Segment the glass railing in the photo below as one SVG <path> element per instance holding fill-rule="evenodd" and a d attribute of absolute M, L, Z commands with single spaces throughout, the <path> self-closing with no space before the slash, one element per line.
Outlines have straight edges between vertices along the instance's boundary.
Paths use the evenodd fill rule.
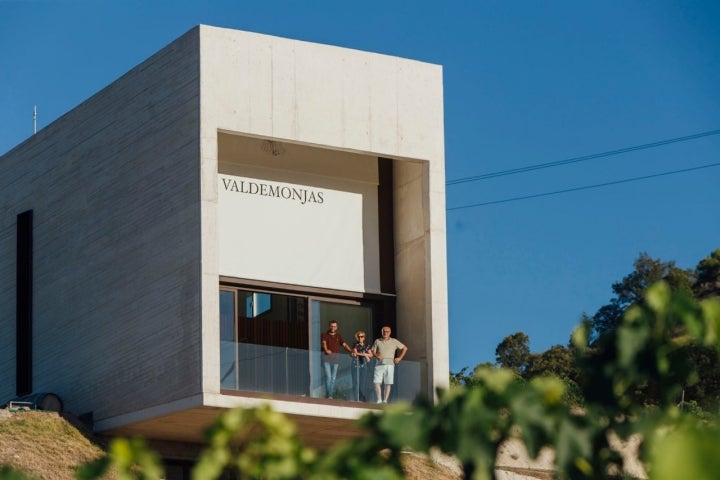
<path fill-rule="evenodd" d="M 319 352 L 298 349 L 222 341 L 221 346 L 221 388 L 229 390 L 260 392 L 315 398 L 327 398 L 331 396 L 333 400 L 377 402 L 373 381 L 374 360 L 362 367 L 352 362 L 353 358 L 347 354 L 339 355 L 335 381 L 329 394 L 326 382 L 324 360 Z M 420 392 L 424 392 L 426 370 L 423 363 L 404 360 L 395 367 L 394 384 L 391 389 L 390 403 L 402 400 L 412 401 Z"/>

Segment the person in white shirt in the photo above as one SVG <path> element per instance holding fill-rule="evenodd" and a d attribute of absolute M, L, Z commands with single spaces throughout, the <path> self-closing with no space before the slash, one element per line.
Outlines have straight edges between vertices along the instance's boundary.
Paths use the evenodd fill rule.
<path fill-rule="evenodd" d="M 381 330 L 381 338 L 376 339 L 372 347 L 372 352 L 374 356 L 378 361 L 375 367 L 373 379 L 376 393 L 377 403 L 387 403 L 389 399 L 392 386 L 394 382 L 394 367 L 403 359 L 407 352 L 407 347 L 400 341 L 390 336 L 392 329 L 388 326 L 383 326 Z M 384 396 L 381 395 L 381 383 L 385 384 Z"/>

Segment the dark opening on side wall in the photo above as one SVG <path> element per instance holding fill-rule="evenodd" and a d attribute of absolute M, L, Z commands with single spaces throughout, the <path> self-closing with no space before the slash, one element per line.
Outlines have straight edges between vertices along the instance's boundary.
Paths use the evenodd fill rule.
<path fill-rule="evenodd" d="M 16 395 L 25 395 L 32 392 L 32 342 L 33 266 L 33 211 L 29 210 L 17 215 L 16 281 L 17 285 L 16 292 Z"/>

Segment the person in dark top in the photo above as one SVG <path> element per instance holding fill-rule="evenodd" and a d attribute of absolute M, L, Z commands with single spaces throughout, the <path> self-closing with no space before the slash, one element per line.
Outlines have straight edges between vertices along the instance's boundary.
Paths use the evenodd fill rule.
<path fill-rule="evenodd" d="M 322 333 L 321 338 L 321 346 L 323 353 L 323 363 L 325 375 L 326 396 L 330 399 L 333 399 L 334 386 L 339 364 L 339 359 L 340 347 L 344 348 L 347 352 L 351 352 L 352 350 L 342 337 L 338 331 L 338 325 L 337 321 L 333 320 L 329 322 L 329 327 L 327 332 Z"/>
<path fill-rule="evenodd" d="M 353 382 L 353 396 L 352 400 L 366 402 L 364 391 L 366 380 L 366 374 L 369 367 L 368 365 L 373 356 L 370 345 L 365 343 L 366 335 L 364 331 L 360 330 L 355 333 L 356 341 L 353 346 L 351 354 L 353 358 L 351 367 L 351 371 Z"/>

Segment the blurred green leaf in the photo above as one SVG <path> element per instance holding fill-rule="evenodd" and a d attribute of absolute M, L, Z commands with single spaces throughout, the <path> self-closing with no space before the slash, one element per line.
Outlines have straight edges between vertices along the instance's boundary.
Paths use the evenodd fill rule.
<path fill-rule="evenodd" d="M 686 423 L 676 427 L 657 431 L 652 442 L 651 465 L 650 476 L 655 480 L 673 480 L 682 479 L 705 480 L 716 480 L 720 472 L 720 430 L 716 427 L 700 426 Z"/>

